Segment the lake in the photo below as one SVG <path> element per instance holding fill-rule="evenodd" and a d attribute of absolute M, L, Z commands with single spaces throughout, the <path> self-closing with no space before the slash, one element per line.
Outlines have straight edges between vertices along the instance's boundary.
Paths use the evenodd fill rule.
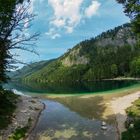
<path fill-rule="evenodd" d="M 47 84 L 43 84 L 27 83 L 23 85 L 21 84 L 14 83 L 6 85 L 5 87 L 11 89 L 15 89 L 16 92 L 25 94 L 33 96 L 36 95 L 41 97 L 41 101 L 45 104 L 45 109 L 41 114 L 38 122 L 35 128 L 32 132 L 30 136 L 30 140 L 94 140 L 92 139 L 99 140 L 118 140 L 118 134 L 115 120 L 114 116 L 107 116 L 105 119 L 103 116 L 106 109 L 105 103 L 109 101 L 103 97 L 107 97 L 110 93 L 126 90 L 126 89 L 130 90 L 135 89 L 140 87 L 140 81 L 126 81 L 107 81 L 89 82 L 63 83 L 52 84 L 54 83 Z M 102 121 L 105 121 L 107 124 L 107 130 L 102 130 L 101 127 Z M 92 97 L 92 96 L 84 98 L 87 94 L 92 95 L 98 95 Z M 104 93 L 104 96 L 97 96 L 101 94 L 99 93 Z M 69 96 L 61 96 L 64 95 L 71 95 Z M 57 95 L 56 97 L 53 95 Z"/>
<path fill-rule="evenodd" d="M 6 85 L 6 88 L 11 88 L 9 89 L 15 88 L 19 90 L 21 90 L 25 92 L 37 93 L 42 94 L 77 94 L 83 94 L 87 93 L 90 94 L 108 91 L 119 89 L 120 89 L 133 86 L 138 85 L 140 84 L 140 81 L 130 80 L 107 80 L 105 81 L 99 81 L 81 82 L 75 82 L 51 83 L 35 83 L 31 82 L 22 84 L 17 82 L 18 83 L 13 82 Z"/>

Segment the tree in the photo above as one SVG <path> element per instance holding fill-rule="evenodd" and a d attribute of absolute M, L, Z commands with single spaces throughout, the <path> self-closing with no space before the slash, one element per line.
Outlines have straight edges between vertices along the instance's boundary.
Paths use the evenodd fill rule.
<path fill-rule="evenodd" d="M 139 77 L 140 77 L 140 57 L 139 57 L 137 58 L 136 58 L 131 62 L 130 67 L 131 72 L 132 76 Z"/>
<path fill-rule="evenodd" d="M 139 140 L 140 138 L 140 119 L 138 118 L 136 119 L 134 119 L 134 126 L 132 129 L 131 127 L 126 130 L 128 131 L 124 131 L 122 134 L 122 136 L 121 140 Z"/>
<path fill-rule="evenodd" d="M 30 2 L 25 0 L 0 0 L 0 84 L 4 83 L 6 82 L 8 78 L 6 75 L 7 68 L 8 69 L 10 69 L 14 67 L 13 64 L 20 62 L 12 57 L 16 56 L 12 54 L 11 55 L 11 50 L 15 49 L 19 49 L 28 51 L 33 52 L 35 53 L 34 49 L 26 46 L 33 46 L 35 41 L 39 35 L 36 33 L 32 35 L 26 35 L 24 31 L 31 27 L 30 22 L 34 19 L 34 15 L 29 11 L 30 7 Z"/>
<path fill-rule="evenodd" d="M 136 33 L 140 36 L 140 0 L 117 0 L 117 2 L 123 4 L 124 8 L 124 12 L 125 12 L 127 16 L 129 16 L 133 24 L 133 28 Z"/>
<path fill-rule="evenodd" d="M 111 67 L 111 72 L 112 76 L 116 77 L 118 73 L 118 69 L 116 64 L 112 64 Z"/>

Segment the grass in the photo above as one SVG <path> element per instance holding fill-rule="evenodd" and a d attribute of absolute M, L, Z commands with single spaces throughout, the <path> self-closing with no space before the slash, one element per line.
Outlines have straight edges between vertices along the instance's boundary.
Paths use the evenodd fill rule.
<path fill-rule="evenodd" d="M 14 133 L 8 140 L 21 140 L 19 139 L 24 138 L 29 128 L 30 127 L 26 126 L 22 128 L 17 128 Z"/>
<path fill-rule="evenodd" d="M 129 124 L 127 124 L 127 131 L 123 132 L 122 135 L 122 140 L 140 140 L 140 99 L 139 99 L 135 101 L 132 106 L 126 109 L 126 111 L 129 118 L 130 116 L 133 121 Z M 133 127 L 130 127 L 130 124 L 133 124 Z"/>
<path fill-rule="evenodd" d="M 11 123 L 12 116 L 16 108 L 16 103 L 18 96 L 14 94 L 10 91 L 4 90 L 1 89 L 0 92 L 0 130 L 6 128 L 8 125 L 9 124 Z"/>
<path fill-rule="evenodd" d="M 127 107 L 126 113 L 127 111 L 128 116 L 136 118 L 137 116 L 137 118 L 140 117 L 140 99 L 136 100 L 133 104 L 133 106 L 132 106 L 128 108 Z"/>
<path fill-rule="evenodd" d="M 32 119 L 30 118 L 29 117 L 27 125 L 24 127 L 18 127 L 14 132 L 9 138 L 8 140 L 21 140 L 23 137 L 24 139 L 31 125 Z"/>

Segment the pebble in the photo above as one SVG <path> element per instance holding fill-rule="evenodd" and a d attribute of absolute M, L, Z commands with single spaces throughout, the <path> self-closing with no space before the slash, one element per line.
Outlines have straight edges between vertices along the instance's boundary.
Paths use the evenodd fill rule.
<path fill-rule="evenodd" d="M 30 100 L 31 102 L 31 98 L 29 97 L 22 97 L 22 95 L 17 104 L 17 106 L 18 106 L 15 113 L 14 114 L 13 119 L 12 117 L 12 122 L 8 127 L 7 129 L 3 131 L 5 133 L 1 136 L 3 137 L 0 137 L 0 140 L 7 140 L 9 135 L 10 135 L 14 132 L 17 127 L 21 127 L 24 128 L 22 127 L 27 126 L 28 120 L 30 118 L 36 118 L 33 121 L 34 124 L 36 122 L 34 122 L 37 118 L 39 112 L 41 112 L 39 111 L 43 109 L 43 104 L 39 102 L 39 100 L 36 101 L 34 98 L 33 100 L 37 102 L 36 103 L 35 105 L 32 101 L 31 103 Z M 38 110 L 33 109 L 36 104 L 37 108 Z M 31 109 L 28 107 L 32 107 L 32 109 Z"/>

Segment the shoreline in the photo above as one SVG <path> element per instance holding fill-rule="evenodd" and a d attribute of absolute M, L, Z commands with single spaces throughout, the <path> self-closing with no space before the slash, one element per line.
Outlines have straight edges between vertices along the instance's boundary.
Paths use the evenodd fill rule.
<path fill-rule="evenodd" d="M 3 130 L 4 134 L 3 136 L 2 134 L 2 140 L 8 140 L 8 136 L 15 133 L 12 133 L 18 126 L 23 127 L 24 127 L 27 125 L 28 121 L 27 121 L 30 117 L 33 118 L 31 124 L 24 137 L 23 140 L 30 140 L 30 136 L 31 136 L 33 131 L 36 126 L 42 111 L 44 110 L 46 106 L 42 103 L 40 98 L 36 97 L 23 96 L 19 96 L 19 98 L 17 104 L 17 108 L 12 118 L 12 123 L 9 125 L 7 129 Z M 117 131 L 118 135 L 118 139 L 120 140 L 121 134 L 121 132 L 125 131 L 124 123 L 125 123 L 127 116 L 125 109 L 126 109 L 132 105 L 132 103 L 140 97 L 140 90 L 134 90 L 126 94 L 127 93 L 118 96 L 118 93 L 117 95 L 113 94 L 112 95 L 104 96 L 102 104 L 106 106 L 107 108 L 105 109 L 102 117 L 105 118 L 110 115 L 115 117 L 112 118 L 115 118 L 115 124 Z M 78 96 L 82 99 L 83 98 L 87 99 L 91 97 L 91 95 L 84 95 L 82 96 Z M 92 95 L 92 97 L 93 97 L 97 95 Z M 25 121 L 20 121 L 23 119 Z M 102 95 L 98 95 L 96 96 L 101 96 Z M 0 138 L 1 140 L 1 136 Z M 62 96 L 61 97 L 62 99 Z"/>
<path fill-rule="evenodd" d="M 136 81 L 140 81 L 140 78 L 130 77 L 115 77 L 117 78 L 104 79 L 103 80 L 103 81 L 107 81 L 116 80 L 117 81 L 122 80 L 126 81 L 129 80 Z"/>
<path fill-rule="evenodd" d="M 29 130 L 26 137 L 22 139 L 25 140 L 30 140 L 30 138 L 29 138 L 37 124 L 39 120 L 39 118 L 42 112 L 45 108 L 45 104 L 43 103 L 42 102 L 43 106 L 42 110 L 40 110 L 40 112 L 38 114 L 37 119 L 35 119 L 35 121 L 31 128 Z"/>
<path fill-rule="evenodd" d="M 26 137 L 22 139 L 25 140 L 30 140 L 30 136 L 31 136 L 33 131 L 37 124 L 39 120 L 39 118 L 43 110 L 45 109 L 46 105 L 43 103 L 42 102 L 43 106 L 42 110 L 40 110 L 39 115 L 38 113 L 37 119 L 36 119 L 34 124 L 30 129 L 28 132 Z"/>
<path fill-rule="evenodd" d="M 139 98 L 140 96 L 140 92 L 136 92 L 128 95 L 126 95 L 122 97 L 115 98 L 114 100 L 110 101 L 110 103 L 113 113 L 115 114 L 117 126 L 117 129 L 119 133 L 119 137 L 121 138 L 121 133 L 125 131 L 126 130 L 125 126 L 125 122 L 127 118 L 127 115 L 125 110 L 129 107 L 133 105 L 133 102 Z"/>
<path fill-rule="evenodd" d="M 133 102 L 139 98 L 140 98 L 140 90 L 139 88 L 135 88 L 133 89 L 129 89 L 122 91 L 119 94 L 118 92 L 114 94 L 98 94 L 94 95 L 89 94 L 87 95 L 75 96 L 79 99 L 84 99 L 88 101 L 88 99 L 96 97 L 102 97 L 103 99 L 102 104 L 105 108 L 103 112 L 102 116 L 100 116 L 100 120 L 101 119 L 105 121 L 115 125 L 117 131 L 116 131 L 118 135 L 118 140 L 122 139 L 121 138 L 121 133 L 126 130 L 125 127 L 125 122 L 127 118 L 127 115 L 125 111 L 127 108 L 133 105 Z M 54 99 L 59 101 L 59 98 L 73 98 L 73 96 L 47 96 L 46 98 L 50 99 Z M 111 120 L 110 118 L 111 115 Z M 113 120 L 115 121 L 112 121 Z"/>
<path fill-rule="evenodd" d="M 43 103 L 41 102 L 39 98 L 34 97 L 20 96 L 19 97 L 18 101 L 16 105 L 17 107 L 14 113 L 13 114 L 11 122 L 7 128 L 1 131 L 2 135 L 2 140 L 7 140 L 12 136 L 13 136 L 16 131 L 17 128 L 23 128 L 28 126 L 30 128 L 28 128 L 24 138 L 21 139 L 26 140 L 27 140 L 31 132 L 32 132 L 36 125 L 38 121 L 42 111 L 43 111 L 45 107 Z"/>

